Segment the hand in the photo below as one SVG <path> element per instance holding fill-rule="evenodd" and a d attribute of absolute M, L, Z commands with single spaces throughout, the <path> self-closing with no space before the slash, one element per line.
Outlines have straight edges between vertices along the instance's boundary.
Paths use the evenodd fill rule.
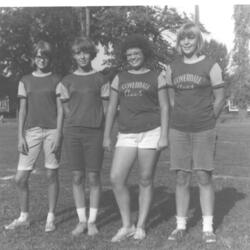
<path fill-rule="evenodd" d="M 103 146 L 105 150 L 110 152 L 111 150 L 111 141 L 110 137 L 104 137 L 103 144 Z"/>
<path fill-rule="evenodd" d="M 18 152 L 22 154 L 27 155 L 29 151 L 29 149 L 26 139 L 24 137 L 20 137 L 22 138 L 19 138 L 18 145 Z"/>
<path fill-rule="evenodd" d="M 157 146 L 157 150 L 161 150 L 167 148 L 168 146 L 168 139 L 165 135 L 164 138 L 162 135 L 159 139 Z"/>
<path fill-rule="evenodd" d="M 52 143 L 52 153 L 57 154 L 59 152 L 61 144 L 61 135 L 57 133 L 54 138 L 54 141 Z"/>

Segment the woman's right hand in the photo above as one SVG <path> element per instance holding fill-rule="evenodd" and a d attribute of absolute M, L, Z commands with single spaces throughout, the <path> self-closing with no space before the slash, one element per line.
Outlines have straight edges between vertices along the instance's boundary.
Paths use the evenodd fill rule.
<path fill-rule="evenodd" d="M 18 152 L 23 154 L 27 155 L 29 151 L 28 145 L 25 138 L 24 137 L 20 137 L 22 138 L 19 138 L 18 145 Z"/>
<path fill-rule="evenodd" d="M 104 149 L 108 151 L 111 151 L 111 141 L 110 137 L 104 137 L 103 144 Z"/>

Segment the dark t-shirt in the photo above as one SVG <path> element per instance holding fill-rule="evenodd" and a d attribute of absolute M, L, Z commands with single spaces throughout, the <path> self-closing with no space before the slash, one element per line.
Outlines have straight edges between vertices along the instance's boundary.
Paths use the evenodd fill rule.
<path fill-rule="evenodd" d="M 64 125 L 66 127 L 83 126 L 81 127 L 98 128 L 103 125 L 104 115 L 101 95 L 102 87 L 104 86 L 105 82 L 104 78 L 102 74 L 98 72 L 94 72 L 89 74 L 75 74 L 75 73 L 65 76 L 61 81 L 59 89 L 60 94 L 62 101 L 67 102 L 69 107 L 70 112 L 68 116 L 66 117 Z"/>
<path fill-rule="evenodd" d="M 167 86 L 161 86 L 162 82 L 158 79 L 160 74 L 159 72 L 149 71 L 145 73 L 140 74 L 136 74 L 130 73 L 126 71 L 118 74 L 113 81 L 111 87 L 114 90 L 118 92 L 119 96 L 119 101 L 120 109 L 118 118 L 119 130 L 122 133 L 137 133 L 147 131 L 159 127 L 161 123 L 160 118 L 160 109 L 158 99 L 158 91 L 162 88 Z"/>
<path fill-rule="evenodd" d="M 52 74 L 48 74 L 44 76 L 37 76 L 33 74 L 29 74 L 22 77 L 21 82 L 20 80 L 18 94 L 19 98 L 27 98 L 27 116 L 25 124 L 25 130 L 34 127 L 39 127 L 49 129 L 55 129 L 57 126 L 57 114 L 56 95 L 57 97 L 56 90 L 57 86 L 60 80 L 59 76 Z"/>
<path fill-rule="evenodd" d="M 213 88 L 223 85 L 221 70 L 218 64 L 210 58 L 204 57 L 205 58 L 195 63 L 189 64 L 185 63 L 180 59 L 173 62 L 167 70 L 168 80 L 168 86 L 173 88 L 175 93 L 174 98 L 174 106 L 170 116 L 170 127 L 185 132 L 196 132 L 203 131 L 214 128 L 216 120 L 215 119 L 213 107 Z"/>

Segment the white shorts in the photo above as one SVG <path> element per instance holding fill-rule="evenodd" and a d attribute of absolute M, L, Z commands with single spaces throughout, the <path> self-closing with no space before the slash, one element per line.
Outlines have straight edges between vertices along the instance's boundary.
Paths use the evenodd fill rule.
<path fill-rule="evenodd" d="M 156 149 L 160 136 L 161 128 L 159 127 L 156 128 L 145 132 L 137 133 L 127 133 L 129 134 L 122 133 L 118 133 L 116 145 L 116 147 L 133 147 L 149 149 Z"/>
<path fill-rule="evenodd" d="M 39 127 L 36 127 L 26 130 L 25 134 L 25 138 L 28 145 L 29 151 L 27 155 L 20 153 L 19 157 L 19 161 L 17 169 L 20 170 L 33 170 L 34 168 L 35 163 L 38 157 L 42 147 L 43 146 L 45 162 L 45 167 L 49 169 L 57 169 L 59 166 L 59 162 L 58 158 L 55 153 L 52 152 L 52 145 L 56 133 L 56 129 L 43 129 Z"/>

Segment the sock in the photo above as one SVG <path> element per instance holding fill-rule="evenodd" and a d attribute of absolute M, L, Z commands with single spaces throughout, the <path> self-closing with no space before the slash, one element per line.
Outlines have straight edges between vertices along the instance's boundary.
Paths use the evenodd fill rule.
<path fill-rule="evenodd" d="M 55 216 L 54 213 L 50 212 L 48 212 L 47 219 L 47 221 L 54 221 L 55 220 Z"/>
<path fill-rule="evenodd" d="M 89 213 L 88 223 L 94 223 L 96 221 L 98 209 L 96 208 L 90 208 Z"/>
<path fill-rule="evenodd" d="M 182 217 L 176 216 L 177 229 L 181 229 L 185 230 L 186 229 L 187 217 Z"/>
<path fill-rule="evenodd" d="M 78 208 L 76 209 L 78 217 L 80 222 L 86 222 L 87 221 L 86 212 L 86 208 L 85 207 L 83 208 Z"/>
<path fill-rule="evenodd" d="M 29 216 L 28 212 L 21 212 L 19 218 L 18 219 L 19 221 L 23 221 L 27 220 Z"/>
<path fill-rule="evenodd" d="M 203 232 L 213 232 L 213 216 L 203 216 Z"/>

